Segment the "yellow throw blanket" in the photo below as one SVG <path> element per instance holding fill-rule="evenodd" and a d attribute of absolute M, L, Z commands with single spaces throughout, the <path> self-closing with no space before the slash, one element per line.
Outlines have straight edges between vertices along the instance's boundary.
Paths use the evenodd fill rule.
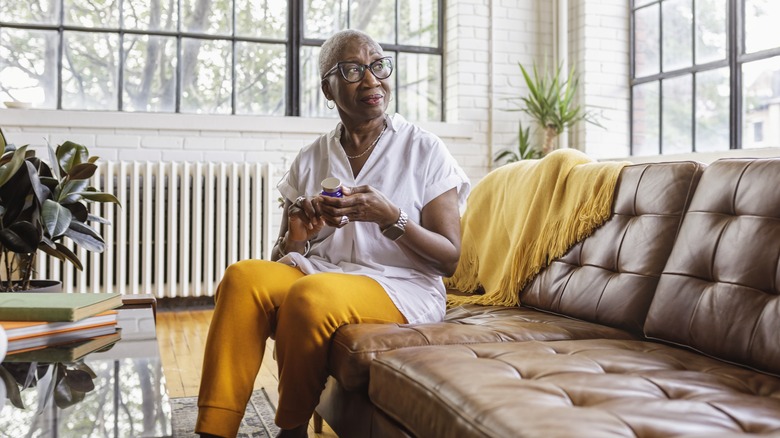
<path fill-rule="evenodd" d="M 628 163 L 622 162 L 597 163 L 583 153 L 572 149 L 556 150 L 540 160 L 527 160 L 505 165 L 489 173 L 470 194 L 462 221 L 462 247 L 460 260 L 455 275 L 444 280 L 447 286 L 465 292 L 474 292 L 482 285 L 484 295 L 448 295 L 448 307 L 469 303 L 488 305 L 514 306 L 518 304 L 518 295 L 523 286 L 551 261 L 563 255 L 572 246 L 592 233 L 610 217 L 614 190 L 621 170 Z"/>

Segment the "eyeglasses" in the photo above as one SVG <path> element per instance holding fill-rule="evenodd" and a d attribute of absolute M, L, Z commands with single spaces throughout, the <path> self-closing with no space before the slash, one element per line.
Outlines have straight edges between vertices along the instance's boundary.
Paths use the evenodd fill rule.
<path fill-rule="evenodd" d="M 366 70 L 369 70 L 376 78 L 381 80 L 389 77 L 393 71 L 393 57 L 383 57 L 367 65 L 353 62 L 339 62 L 332 68 L 328 72 L 323 75 L 322 80 L 323 80 L 338 70 L 346 81 L 350 83 L 355 83 L 360 81 L 364 78 Z"/>

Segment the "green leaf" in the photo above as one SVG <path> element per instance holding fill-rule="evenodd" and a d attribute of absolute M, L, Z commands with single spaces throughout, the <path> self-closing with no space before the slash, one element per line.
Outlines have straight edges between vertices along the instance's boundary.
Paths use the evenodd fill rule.
<path fill-rule="evenodd" d="M 69 141 L 66 141 L 56 149 L 57 162 L 65 172 L 67 174 L 69 174 L 72 168 L 77 165 L 88 161 L 88 152 L 86 147 L 82 145 Z"/>
<path fill-rule="evenodd" d="M 105 243 L 101 236 L 92 228 L 86 225 L 76 221 L 72 221 L 69 228 L 64 234 L 78 245 L 92 252 L 102 253 L 105 248 Z"/>
<path fill-rule="evenodd" d="M 26 254 L 34 252 L 37 248 L 42 236 L 41 230 L 31 223 L 26 221 L 20 221 L 12 224 L 8 227 L 0 230 L 0 242 L 8 249 L 14 252 Z"/>
<path fill-rule="evenodd" d="M 121 204 L 117 198 L 113 195 L 108 193 L 100 192 L 94 192 L 84 191 L 79 193 L 80 196 L 91 201 L 100 202 L 110 202 L 121 206 Z"/>
<path fill-rule="evenodd" d="M 94 383 L 90 375 L 86 372 L 81 370 L 74 369 L 72 370 L 67 370 L 66 374 L 64 379 L 68 386 L 80 392 L 87 392 L 92 391 L 95 387 Z"/>
<path fill-rule="evenodd" d="M 6 164 L 0 167 L 0 186 L 2 186 L 12 178 L 25 162 L 25 153 L 27 146 L 23 146 L 15 151 L 11 160 Z"/>
<path fill-rule="evenodd" d="M 87 217 L 86 221 L 91 222 L 95 222 L 108 225 L 111 225 L 111 221 L 101 217 L 94 215 L 91 214 Z"/>
<path fill-rule="evenodd" d="M 68 174 L 69 179 L 74 180 L 88 179 L 92 177 L 97 169 L 97 165 L 90 163 L 81 163 L 72 167 Z"/>
<path fill-rule="evenodd" d="M 51 194 L 50 190 L 46 186 L 41 183 L 36 167 L 29 161 L 25 161 L 27 169 L 27 174 L 32 188 L 38 201 L 38 204 L 41 205 L 45 200 L 49 199 Z"/>
<path fill-rule="evenodd" d="M 43 251 L 48 254 L 57 258 L 63 261 L 68 261 L 72 263 L 78 270 L 83 271 L 83 266 L 79 259 L 77 255 L 70 250 L 70 249 L 58 242 L 52 242 L 55 246 L 55 248 L 50 248 L 47 244 L 43 244 L 39 245 L 38 249 Z"/>
<path fill-rule="evenodd" d="M 25 409 L 24 403 L 21 394 L 20 390 L 15 379 L 11 373 L 2 365 L 0 365 L 0 380 L 2 380 L 5 386 L 7 394 L 8 399 L 10 400 L 12 405 L 19 409 Z"/>
<path fill-rule="evenodd" d="M 69 227 L 72 220 L 72 215 L 70 211 L 62 206 L 58 203 L 47 199 L 44 203 L 42 209 L 42 220 L 51 238 L 55 238 L 64 234 Z"/>
<path fill-rule="evenodd" d="M 89 214 L 87 207 L 83 203 L 79 202 L 67 204 L 63 206 L 68 209 L 72 214 L 74 219 L 80 222 L 85 222 L 88 220 Z"/>
<path fill-rule="evenodd" d="M 57 155 L 55 151 L 52 147 L 46 138 L 47 147 L 53 175 L 57 182 L 58 183 L 62 178 L 59 162 Z"/>
<path fill-rule="evenodd" d="M 81 197 L 81 193 L 85 190 L 89 183 L 89 180 L 67 180 L 64 184 L 59 187 L 59 191 L 56 195 L 56 200 L 62 204 L 67 204 L 77 202 Z"/>

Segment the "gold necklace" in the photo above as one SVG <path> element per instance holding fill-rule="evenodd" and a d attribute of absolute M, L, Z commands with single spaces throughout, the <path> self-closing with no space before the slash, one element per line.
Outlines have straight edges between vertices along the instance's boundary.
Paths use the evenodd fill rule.
<path fill-rule="evenodd" d="M 347 154 L 345 149 L 345 155 L 346 155 L 348 159 L 356 159 L 361 157 L 365 155 L 376 146 L 376 145 L 381 138 L 387 127 L 387 123 L 385 122 L 383 129 L 377 137 L 367 149 L 361 153 L 357 155 L 351 156 Z"/>

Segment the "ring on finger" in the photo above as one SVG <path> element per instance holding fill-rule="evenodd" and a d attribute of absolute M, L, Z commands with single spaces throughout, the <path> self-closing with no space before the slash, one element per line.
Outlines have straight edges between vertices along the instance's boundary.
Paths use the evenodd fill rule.
<path fill-rule="evenodd" d="M 349 219 L 345 214 L 343 217 L 342 215 L 339 225 L 342 226 L 343 226 L 349 223 Z"/>

